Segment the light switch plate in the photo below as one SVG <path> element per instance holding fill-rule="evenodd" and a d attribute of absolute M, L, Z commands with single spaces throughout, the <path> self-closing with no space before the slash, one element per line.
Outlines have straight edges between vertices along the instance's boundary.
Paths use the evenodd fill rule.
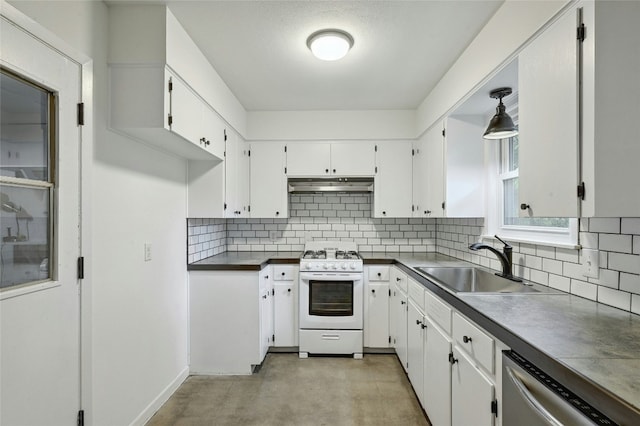
<path fill-rule="evenodd" d="M 599 278 L 599 251 L 592 249 L 582 249 L 581 258 L 581 263 L 583 267 L 583 275 L 586 277 L 595 278 Z"/>
<path fill-rule="evenodd" d="M 151 261 L 152 257 L 152 253 L 151 250 L 152 248 L 151 243 L 145 243 L 144 246 L 144 260 L 147 261 Z"/>

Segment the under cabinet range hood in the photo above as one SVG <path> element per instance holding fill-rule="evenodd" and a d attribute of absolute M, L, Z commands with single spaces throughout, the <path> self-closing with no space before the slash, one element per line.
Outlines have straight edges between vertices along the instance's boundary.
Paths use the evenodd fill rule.
<path fill-rule="evenodd" d="M 326 178 L 319 177 L 315 178 L 288 178 L 288 192 L 293 193 L 305 193 L 328 192 L 338 193 L 342 192 L 357 193 L 364 193 L 373 192 L 374 179 L 371 177 L 336 177 Z"/>

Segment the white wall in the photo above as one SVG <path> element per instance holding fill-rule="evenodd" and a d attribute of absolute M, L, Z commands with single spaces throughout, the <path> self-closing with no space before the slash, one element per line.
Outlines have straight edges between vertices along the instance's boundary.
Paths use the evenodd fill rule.
<path fill-rule="evenodd" d="M 85 285 L 90 286 L 92 292 L 91 312 L 90 330 L 89 377 L 85 377 L 84 407 L 88 424 L 111 425 L 143 424 L 175 382 L 185 377 L 188 368 L 187 351 L 187 287 L 185 242 L 186 238 L 186 162 L 111 132 L 106 128 L 107 106 L 107 31 L 108 9 L 104 3 L 91 1 L 65 2 L 31 2 L 15 1 L 13 5 L 59 36 L 71 45 L 94 59 L 94 159 L 88 166 L 91 176 L 91 232 L 93 241 Z M 152 261 L 144 262 L 144 242 L 152 243 Z"/>
<path fill-rule="evenodd" d="M 248 140 L 333 140 L 410 139 L 415 137 L 415 110 L 388 110 L 344 111 L 251 111 L 247 113 Z"/>

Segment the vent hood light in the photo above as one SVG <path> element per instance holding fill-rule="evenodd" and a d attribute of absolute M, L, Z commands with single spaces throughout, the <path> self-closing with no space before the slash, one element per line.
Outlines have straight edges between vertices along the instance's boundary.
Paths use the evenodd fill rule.
<path fill-rule="evenodd" d="M 496 113 L 491 120 L 483 136 L 484 139 L 502 139 L 512 137 L 517 135 L 518 131 L 511 117 L 506 112 L 505 106 L 502 101 L 502 98 L 511 94 L 513 90 L 510 88 L 499 88 L 490 92 L 490 98 L 499 99 L 499 104 L 496 109 Z"/>
<path fill-rule="evenodd" d="M 307 40 L 307 46 L 316 58 L 326 61 L 333 61 L 338 60 L 344 57 L 352 47 L 354 43 L 353 37 L 349 34 L 341 30 L 331 29 L 324 29 L 316 32 L 310 35 Z"/>

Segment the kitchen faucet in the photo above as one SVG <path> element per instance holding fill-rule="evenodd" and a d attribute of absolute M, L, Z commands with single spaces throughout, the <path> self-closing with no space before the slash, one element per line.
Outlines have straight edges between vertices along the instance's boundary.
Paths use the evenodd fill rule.
<path fill-rule="evenodd" d="M 486 249 L 492 252 L 497 256 L 500 261 L 502 265 L 502 273 L 496 273 L 496 275 L 503 277 L 510 280 L 518 282 L 522 282 L 522 279 L 513 275 L 512 272 L 512 246 L 511 246 L 496 235 L 494 237 L 498 240 L 504 244 L 503 251 L 504 252 L 500 252 L 489 245 L 482 243 L 475 243 L 470 245 L 469 249 L 476 251 L 482 249 Z"/>

